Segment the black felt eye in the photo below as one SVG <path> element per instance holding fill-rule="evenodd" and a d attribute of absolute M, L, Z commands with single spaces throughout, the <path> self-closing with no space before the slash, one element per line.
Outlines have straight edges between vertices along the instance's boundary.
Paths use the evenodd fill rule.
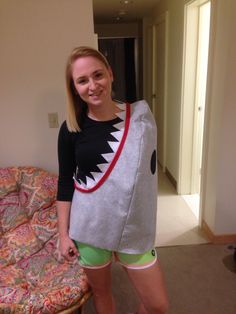
<path fill-rule="evenodd" d="M 150 162 L 151 172 L 153 174 L 155 174 L 156 170 L 156 150 L 154 150 L 151 157 L 151 164 Z"/>

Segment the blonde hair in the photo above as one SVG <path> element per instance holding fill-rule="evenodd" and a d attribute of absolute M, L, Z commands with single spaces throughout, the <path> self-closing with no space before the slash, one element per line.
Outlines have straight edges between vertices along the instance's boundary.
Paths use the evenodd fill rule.
<path fill-rule="evenodd" d="M 67 100 L 66 121 L 69 132 L 75 132 L 80 131 L 81 114 L 87 110 L 87 105 L 81 98 L 75 89 L 73 80 L 72 75 L 72 67 L 74 62 L 79 58 L 84 57 L 91 56 L 97 59 L 103 63 L 108 70 L 110 68 L 109 64 L 107 60 L 104 55 L 97 50 L 87 46 L 79 46 L 81 47 L 74 48 L 71 53 L 67 61 L 66 68 L 66 82 Z"/>

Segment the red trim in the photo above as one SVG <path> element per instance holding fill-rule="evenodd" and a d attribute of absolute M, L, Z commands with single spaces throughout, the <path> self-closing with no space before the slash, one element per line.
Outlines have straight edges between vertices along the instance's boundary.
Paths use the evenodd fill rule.
<path fill-rule="evenodd" d="M 88 193 L 92 192 L 99 188 L 105 181 L 113 169 L 120 155 L 125 143 L 127 136 L 130 123 L 130 105 L 128 104 L 126 104 L 126 112 L 125 127 L 123 136 L 119 146 L 115 155 L 113 159 L 108 168 L 104 174 L 95 186 L 89 189 L 84 189 L 76 185 L 76 181 L 75 184 L 75 188 L 81 192 Z"/>

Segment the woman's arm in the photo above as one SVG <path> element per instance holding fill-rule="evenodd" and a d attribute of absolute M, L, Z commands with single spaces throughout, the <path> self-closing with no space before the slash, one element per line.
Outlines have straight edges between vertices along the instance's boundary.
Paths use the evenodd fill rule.
<path fill-rule="evenodd" d="M 75 170 L 76 166 L 74 154 L 74 140 L 73 142 L 74 135 L 69 132 L 67 128 L 65 121 L 61 127 L 59 132 L 58 141 L 58 151 L 59 173 L 58 181 L 57 200 L 58 229 L 59 233 L 59 247 L 60 251 L 65 258 L 69 260 L 73 260 L 78 253 L 73 241 L 69 237 L 69 222 L 70 216 L 71 202 L 73 195 L 74 189 L 73 174 Z"/>
<path fill-rule="evenodd" d="M 69 231 L 69 220 L 70 214 L 71 202 L 67 201 L 57 201 L 57 210 L 58 222 L 59 242 L 59 248 L 61 253 L 65 258 L 69 260 L 73 260 L 78 254 L 77 248 L 76 247 L 73 241 L 70 239 L 68 229 Z"/>

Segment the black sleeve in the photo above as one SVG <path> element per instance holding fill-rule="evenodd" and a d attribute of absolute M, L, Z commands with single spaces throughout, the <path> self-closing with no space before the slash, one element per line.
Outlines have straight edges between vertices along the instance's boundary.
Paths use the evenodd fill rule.
<path fill-rule="evenodd" d="M 69 132 L 68 127 L 67 129 L 66 121 L 64 121 L 60 129 L 58 137 L 58 154 L 59 172 L 58 185 L 57 196 L 57 200 L 62 201 L 71 201 L 73 196 L 74 188 L 73 174 L 74 174 L 76 168 L 75 155 L 75 148 L 74 150 L 75 142 L 75 137 L 76 133 Z"/>

